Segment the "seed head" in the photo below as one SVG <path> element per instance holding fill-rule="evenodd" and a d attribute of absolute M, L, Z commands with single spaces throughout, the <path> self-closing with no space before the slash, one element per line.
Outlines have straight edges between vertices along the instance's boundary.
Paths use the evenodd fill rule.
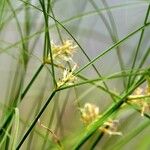
<path fill-rule="evenodd" d="M 57 62 L 57 63 L 61 63 L 63 61 L 72 61 L 73 63 L 73 59 L 72 58 L 76 48 L 77 48 L 77 45 L 75 45 L 74 46 L 73 41 L 69 40 L 67 40 L 62 43 L 64 44 L 58 45 L 57 45 L 53 42 L 51 42 L 51 47 L 53 60 Z M 49 53 L 47 60 L 47 63 L 51 63 L 51 58 Z"/>
<path fill-rule="evenodd" d="M 99 114 L 99 107 L 96 106 L 96 105 L 88 103 L 87 103 L 83 106 L 85 107 L 80 109 L 81 113 L 81 119 L 85 125 L 88 125 L 89 124 L 97 118 Z"/>
<path fill-rule="evenodd" d="M 65 84 L 70 85 L 74 83 L 77 78 L 75 78 L 77 77 L 73 75 L 75 74 L 73 74 L 76 68 L 77 68 L 77 64 L 75 64 L 72 69 L 70 72 L 70 70 L 66 68 L 65 70 L 64 68 L 63 75 L 63 76 L 61 80 L 57 82 L 57 86 L 60 87 L 64 85 Z"/>
<path fill-rule="evenodd" d="M 149 87 L 145 88 L 146 89 L 138 87 L 134 92 L 134 93 L 127 98 L 129 99 L 128 102 L 131 102 L 129 103 L 133 104 L 137 105 L 140 109 L 141 113 L 141 116 L 144 116 L 144 113 L 146 113 L 150 112 L 150 101 L 149 103 L 150 96 Z"/>
<path fill-rule="evenodd" d="M 93 122 L 93 121 L 99 117 L 101 117 L 101 115 L 99 115 L 99 107 L 98 107 L 95 105 L 90 103 L 86 103 L 83 108 L 80 108 L 81 114 L 81 118 L 82 122 L 86 125 L 88 125 Z M 119 122 L 116 120 L 110 120 L 106 122 L 105 122 L 103 126 L 99 128 L 99 130 L 107 134 L 112 135 L 122 135 L 122 133 L 121 132 L 117 132 L 117 127 Z"/>

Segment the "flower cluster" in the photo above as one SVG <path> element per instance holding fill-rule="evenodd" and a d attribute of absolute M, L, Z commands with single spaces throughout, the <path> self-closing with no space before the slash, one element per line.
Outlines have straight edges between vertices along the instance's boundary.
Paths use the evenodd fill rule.
<path fill-rule="evenodd" d="M 54 61 L 54 62 L 58 63 L 62 63 L 62 61 L 71 61 L 73 62 L 72 58 L 73 56 L 73 52 L 74 54 L 76 47 L 77 49 L 77 45 L 74 45 L 72 41 L 71 40 L 68 40 L 64 41 L 62 45 L 57 45 L 53 42 L 51 42 L 52 57 Z M 51 58 L 49 53 L 47 60 L 46 58 L 46 63 L 51 63 Z"/>
<path fill-rule="evenodd" d="M 133 94 L 128 97 L 128 102 L 132 104 L 136 105 L 140 108 L 141 112 L 141 116 L 144 116 L 144 113 L 146 113 L 150 112 L 150 100 L 149 102 L 150 98 L 150 88 L 148 87 L 144 89 L 145 88 L 142 88 L 138 87 L 134 92 Z"/>
<path fill-rule="evenodd" d="M 64 69 L 64 70 L 62 79 L 57 82 L 57 86 L 60 87 L 64 85 L 65 83 L 69 85 L 73 84 L 75 82 L 76 78 L 73 74 L 73 73 L 77 67 L 76 63 L 71 70 L 67 69 L 68 68 Z"/>
<path fill-rule="evenodd" d="M 118 132 L 117 130 L 118 124 L 119 126 L 119 121 L 117 120 L 110 120 L 112 119 L 108 120 L 108 121 L 104 123 L 104 127 L 102 127 L 99 129 L 105 133 L 109 134 L 110 135 L 122 135 L 122 132 Z"/>
<path fill-rule="evenodd" d="M 63 42 L 63 44 L 59 45 L 57 45 L 53 42 L 51 42 L 52 57 L 54 65 L 59 68 L 61 68 L 61 72 L 63 68 L 63 70 L 62 75 L 63 73 L 61 80 L 60 78 L 58 82 L 57 83 L 57 87 L 60 87 L 64 85 L 64 84 L 68 84 L 69 85 L 73 83 L 76 79 L 76 78 L 73 74 L 76 68 L 77 68 L 77 64 L 74 62 L 72 58 L 75 51 L 77 47 L 77 45 L 75 45 L 74 46 L 73 41 L 69 40 L 67 40 Z M 43 61 L 48 64 L 51 64 L 51 58 L 50 53 L 47 58 Z M 74 66 L 71 69 L 66 68 L 65 63 L 66 62 L 68 62 L 70 64 L 69 68 L 72 66 Z"/>
<path fill-rule="evenodd" d="M 87 102 L 84 106 L 84 108 L 80 108 L 81 114 L 81 119 L 85 125 L 88 125 L 89 124 L 97 118 L 99 114 L 99 109 L 96 105 L 88 103 Z"/>
<path fill-rule="evenodd" d="M 86 103 L 83 108 L 80 108 L 81 114 L 81 118 L 82 122 L 86 125 L 88 125 L 92 122 L 99 117 L 102 117 L 99 114 L 99 107 L 96 106 L 96 105 L 88 103 Z M 110 119 L 109 121 L 105 122 L 103 126 L 99 128 L 99 130 L 107 134 L 112 135 L 122 135 L 122 133 L 121 132 L 117 132 L 118 122 L 119 124 L 118 120 L 112 120 Z"/>

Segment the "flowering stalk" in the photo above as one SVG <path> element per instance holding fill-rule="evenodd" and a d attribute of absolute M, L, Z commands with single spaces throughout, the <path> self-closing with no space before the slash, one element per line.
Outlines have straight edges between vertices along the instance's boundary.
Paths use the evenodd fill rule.
<path fill-rule="evenodd" d="M 73 41 L 69 40 L 67 40 L 62 43 L 64 44 L 58 45 L 57 45 L 53 42 L 51 42 L 52 58 L 56 63 L 54 63 L 54 67 L 55 66 L 64 70 L 63 72 L 63 76 L 62 79 L 60 79 L 57 83 L 57 89 L 64 85 L 65 83 L 69 85 L 73 83 L 76 79 L 76 78 L 73 74 L 73 73 L 77 67 L 77 65 L 73 60 L 72 58 L 76 48 L 77 48 L 77 45 L 75 45 L 74 46 Z M 64 62 L 70 62 L 74 64 L 73 68 L 70 70 L 68 69 L 64 66 L 63 65 Z M 44 63 L 49 64 L 51 64 L 51 60 L 50 53 L 47 58 L 44 59 Z"/>

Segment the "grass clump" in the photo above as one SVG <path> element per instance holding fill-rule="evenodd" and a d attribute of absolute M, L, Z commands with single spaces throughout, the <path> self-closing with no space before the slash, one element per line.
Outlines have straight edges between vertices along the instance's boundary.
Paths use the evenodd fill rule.
<path fill-rule="evenodd" d="M 1 33 L 0 38 L 1 66 L 1 78 L 2 84 L 1 89 L 0 114 L 1 118 L 0 127 L 0 149 L 10 149 L 14 150 L 23 149 L 90 149 L 100 149 L 104 150 L 115 149 L 138 149 L 137 143 L 140 143 L 140 149 L 146 149 L 149 145 L 149 141 L 145 140 L 150 129 L 150 75 L 149 56 L 150 52 L 149 41 L 149 29 L 150 23 L 149 19 L 150 5 L 149 1 L 136 1 L 116 2 L 104 0 L 100 2 L 93 0 L 78 2 L 74 0 L 69 1 L 41 0 L 36 1 L 28 0 L 7 0 L 0 3 L 0 29 Z M 132 19 L 128 17 L 128 14 L 137 13 L 134 21 L 139 20 L 133 24 Z M 142 17 L 138 17 L 138 10 L 142 10 Z M 120 22 L 126 20 L 126 26 Z M 127 16 L 120 18 L 121 13 Z"/>

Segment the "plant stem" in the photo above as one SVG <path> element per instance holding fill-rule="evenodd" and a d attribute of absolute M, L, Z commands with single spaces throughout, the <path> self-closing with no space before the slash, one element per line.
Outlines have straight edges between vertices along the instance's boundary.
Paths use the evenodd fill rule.
<path fill-rule="evenodd" d="M 109 117 L 117 110 L 118 110 L 123 103 L 126 102 L 127 97 L 140 85 L 144 82 L 145 82 L 145 78 L 144 80 L 142 76 L 141 78 L 134 87 L 131 87 L 128 91 L 128 93 L 123 94 L 122 98 L 116 103 L 113 105 L 109 107 L 107 111 L 105 111 L 103 115 L 88 126 L 85 131 L 82 132 L 77 143 L 75 145 L 73 149 L 76 150 L 80 148 L 93 134 L 102 124 L 103 126 L 104 120 L 105 122 L 108 118 Z"/>
<path fill-rule="evenodd" d="M 144 34 L 145 30 L 145 28 L 143 28 L 140 36 L 136 51 L 135 56 L 133 60 L 133 63 L 131 69 L 131 74 L 133 69 L 134 69 L 136 62 L 137 58 L 140 48 Z M 150 5 L 149 3 L 148 7 L 145 18 L 144 23 L 145 26 L 148 22 L 148 18 L 150 10 Z M 131 83 L 130 84 L 131 80 L 131 76 L 129 76 L 128 84 L 128 88 L 129 87 Z"/>
<path fill-rule="evenodd" d="M 28 136 L 35 125 L 40 117 L 43 113 L 52 99 L 56 93 L 57 91 L 56 90 L 52 92 L 52 93 L 46 102 L 37 115 L 31 124 L 31 125 L 24 135 L 23 137 L 19 143 L 16 149 L 17 150 L 19 150 L 22 145 Z"/>
<path fill-rule="evenodd" d="M 28 91 L 35 80 L 42 69 L 44 65 L 45 64 L 41 64 L 41 65 L 38 69 L 36 73 L 35 73 L 33 77 L 27 86 L 24 91 L 21 95 L 21 99 L 19 100 L 23 101 L 22 100 Z M 13 117 L 14 110 L 11 110 L 6 118 L 3 122 L 1 127 L 0 128 L 0 136 L 3 132 L 3 130 L 8 123 L 10 119 L 11 121 L 12 115 Z"/>
<path fill-rule="evenodd" d="M 145 28 L 150 25 L 150 22 L 147 23 L 147 24 L 139 28 L 128 35 L 124 38 L 119 41 L 115 44 L 109 48 L 101 54 L 99 55 L 87 64 L 84 66 L 79 70 L 74 74 L 76 75 L 92 64 L 96 61 L 101 57 L 103 56 L 114 48 L 121 44 L 123 42 L 127 40 L 127 39 L 135 34 Z"/>
<path fill-rule="evenodd" d="M 42 63 L 36 72 L 27 86 L 24 91 L 21 95 L 21 100 L 22 100 L 28 91 L 35 80 L 44 66 L 44 63 Z"/>

